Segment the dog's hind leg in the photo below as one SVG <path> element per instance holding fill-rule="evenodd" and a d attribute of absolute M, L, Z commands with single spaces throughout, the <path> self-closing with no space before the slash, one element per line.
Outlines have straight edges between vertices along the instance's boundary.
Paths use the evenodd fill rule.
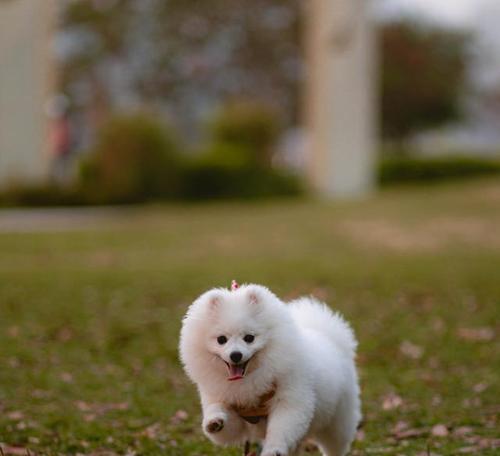
<path fill-rule="evenodd" d="M 315 438 L 312 439 L 319 447 L 323 456 L 346 456 L 350 449 L 353 438 L 352 432 L 348 429 L 342 426 L 338 426 L 325 430 Z"/>
<path fill-rule="evenodd" d="M 338 441 L 334 435 L 328 436 L 324 435 L 318 439 L 314 442 L 319 446 L 322 456 L 345 456 L 349 450 L 351 444 L 344 442 Z"/>
<path fill-rule="evenodd" d="M 344 456 L 348 454 L 355 435 L 355 429 L 350 426 L 346 426 L 345 423 L 340 423 L 336 426 L 332 426 L 330 429 L 326 429 L 313 440 L 320 448 L 323 456 Z"/>
<path fill-rule="evenodd" d="M 343 397 L 339 402 L 337 406 L 336 414 L 328 428 L 323 429 L 315 440 L 319 444 L 324 456 L 345 456 L 349 452 L 351 445 L 355 438 L 357 429 L 361 419 L 360 404 L 358 392 L 353 390 L 353 394 Z"/>

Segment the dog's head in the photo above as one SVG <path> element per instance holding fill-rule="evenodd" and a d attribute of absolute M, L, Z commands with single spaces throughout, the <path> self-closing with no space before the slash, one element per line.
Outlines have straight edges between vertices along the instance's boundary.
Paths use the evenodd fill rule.
<path fill-rule="evenodd" d="M 240 381 L 258 370 L 266 356 L 270 354 L 272 346 L 278 336 L 280 326 L 283 320 L 282 304 L 277 297 L 266 288 L 258 285 L 245 285 L 232 291 L 224 289 L 215 289 L 205 293 L 192 304 L 184 320 L 181 336 L 180 350 L 182 359 L 188 373 L 194 381 L 198 382 L 207 377 L 234 382 Z"/>

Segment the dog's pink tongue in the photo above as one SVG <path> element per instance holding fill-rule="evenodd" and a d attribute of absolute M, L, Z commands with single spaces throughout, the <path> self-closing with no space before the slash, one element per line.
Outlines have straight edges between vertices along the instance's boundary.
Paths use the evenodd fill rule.
<path fill-rule="evenodd" d="M 232 381 L 238 380 L 243 378 L 244 371 L 244 367 L 241 365 L 229 365 L 229 370 L 230 376 L 227 380 Z"/>

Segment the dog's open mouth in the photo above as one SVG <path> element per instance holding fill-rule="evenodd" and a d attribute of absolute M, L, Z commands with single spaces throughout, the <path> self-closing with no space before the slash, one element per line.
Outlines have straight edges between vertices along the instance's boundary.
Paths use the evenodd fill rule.
<path fill-rule="evenodd" d="M 248 364 L 248 360 L 247 362 L 239 364 L 234 364 L 226 362 L 225 362 L 227 366 L 229 374 L 228 381 L 234 381 L 243 379 L 245 375 L 246 369 Z"/>

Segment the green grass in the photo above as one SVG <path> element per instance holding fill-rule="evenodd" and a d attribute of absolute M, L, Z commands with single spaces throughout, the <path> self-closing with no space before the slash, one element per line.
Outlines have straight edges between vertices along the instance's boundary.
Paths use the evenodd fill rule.
<path fill-rule="evenodd" d="M 229 286 L 231 279 L 264 283 L 285 299 L 312 292 L 343 312 L 353 325 L 360 340 L 359 357 L 365 419 L 364 438 L 355 443 L 353 454 L 425 454 L 454 455 L 463 447 L 485 447 L 474 454 L 497 454 L 492 439 L 498 436 L 500 346 L 491 331 L 497 330 L 500 305 L 500 181 L 491 180 L 421 188 L 391 189 L 368 201 L 345 203 L 298 201 L 125 209 L 90 224 L 59 228 L 0 234 L 0 441 L 7 447 L 19 447 L 46 454 L 239 455 L 240 449 L 216 449 L 201 435 L 199 406 L 195 391 L 182 372 L 176 352 L 181 318 L 189 303 L 205 289 L 215 286 Z M 393 428 L 399 421 L 420 432 L 418 437 L 394 439 Z M 384 398 L 393 393 L 402 398 L 401 406 L 388 410 L 383 409 Z M 420 356 L 409 356 L 400 349 L 404 341 L 424 350 Z M 428 431 L 436 424 L 448 425 L 450 435 L 440 438 Z M 189 413 L 186 421 L 172 418 L 179 409 Z M 483 339 L 463 330 L 483 328 Z M 456 430 L 464 425 L 470 428 L 468 435 Z"/>

